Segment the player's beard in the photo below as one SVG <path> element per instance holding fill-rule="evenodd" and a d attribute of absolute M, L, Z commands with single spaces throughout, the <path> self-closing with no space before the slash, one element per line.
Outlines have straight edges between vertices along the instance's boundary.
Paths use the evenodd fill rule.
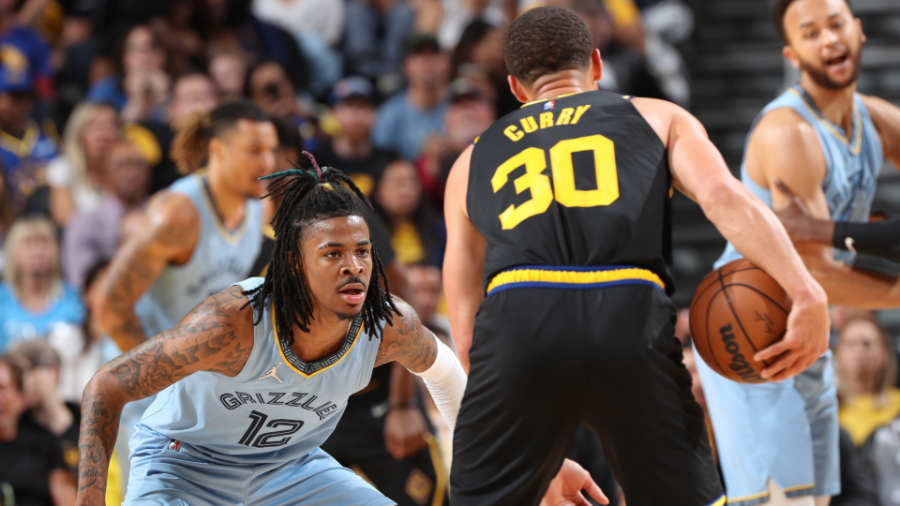
<path fill-rule="evenodd" d="M 845 82 L 838 82 L 829 77 L 826 70 L 819 66 L 814 65 L 800 58 L 799 60 L 801 70 L 807 73 L 814 82 L 820 86 L 828 89 L 837 90 L 843 89 L 856 83 L 861 73 L 861 55 L 862 53 L 861 48 L 854 54 L 848 52 L 848 58 L 853 66 L 852 76 Z"/>

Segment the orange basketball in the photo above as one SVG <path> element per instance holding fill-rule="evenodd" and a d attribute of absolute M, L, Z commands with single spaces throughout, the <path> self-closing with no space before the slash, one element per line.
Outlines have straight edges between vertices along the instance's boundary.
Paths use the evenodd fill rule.
<path fill-rule="evenodd" d="M 752 358 L 757 352 L 782 339 L 786 331 L 788 314 L 791 307 L 791 301 L 780 285 L 768 274 L 745 259 L 740 259 L 728 263 L 708 275 L 698 287 L 690 307 L 690 326 L 696 348 L 708 366 L 726 378 L 742 383 L 762 383 L 767 382 L 758 374 L 769 365 L 768 361 L 758 362 Z"/>

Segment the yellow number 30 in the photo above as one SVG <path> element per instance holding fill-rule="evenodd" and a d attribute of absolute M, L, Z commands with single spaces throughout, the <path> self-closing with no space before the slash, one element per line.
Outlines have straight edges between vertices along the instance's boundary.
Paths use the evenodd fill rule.
<path fill-rule="evenodd" d="M 557 202 L 567 207 L 592 207 L 609 205 L 619 198 L 619 194 L 614 145 L 613 141 L 601 135 L 595 135 L 560 141 L 549 150 L 553 182 L 552 188 L 549 177 L 541 173 L 547 168 L 545 150 L 531 146 L 517 154 L 499 166 L 491 180 L 494 193 L 498 192 L 508 182 L 510 173 L 524 165 L 526 173 L 514 180 L 517 195 L 527 189 L 531 191 L 531 199 L 518 206 L 510 205 L 499 217 L 503 230 L 512 229 L 528 218 L 544 213 L 550 206 L 555 197 Z M 585 151 L 593 151 L 597 190 L 576 190 L 572 154 Z"/>

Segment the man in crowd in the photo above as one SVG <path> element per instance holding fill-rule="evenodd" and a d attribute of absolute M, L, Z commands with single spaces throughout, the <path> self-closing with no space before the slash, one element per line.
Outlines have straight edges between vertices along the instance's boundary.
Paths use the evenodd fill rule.
<path fill-rule="evenodd" d="M 19 421 L 26 408 L 26 401 L 23 394 L 23 371 L 17 360 L 8 356 L 0 358 L 0 489 L 10 488 L 17 504 L 51 506 L 74 503 L 76 493 L 74 480 L 66 467 L 61 451 L 49 432 L 33 429 L 20 429 Z"/>
<path fill-rule="evenodd" d="M 76 214 L 67 225 L 63 239 L 63 263 L 66 280 L 74 286 L 80 288 L 84 281 L 84 277 L 88 270 L 100 260 L 112 258 L 121 243 L 121 227 L 123 218 L 127 213 L 140 210 L 147 201 L 150 182 L 150 168 L 146 160 L 129 140 L 118 140 L 108 152 L 106 164 L 111 191 L 106 194 L 99 206 L 89 211 Z"/>
<path fill-rule="evenodd" d="M 368 80 L 356 76 L 346 78 L 335 84 L 329 97 L 329 104 L 332 108 L 332 113 L 340 129 L 328 144 L 323 144 L 315 156 L 321 165 L 336 167 L 349 175 L 364 194 L 369 195 L 374 185 L 374 178 L 389 162 L 393 157 L 391 153 L 373 145 L 371 138 L 373 126 L 376 120 L 375 89 Z"/>
<path fill-rule="evenodd" d="M 430 136 L 444 132 L 444 121 L 449 103 L 447 99 L 450 70 L 449 58 L 441 50 L 437 40 L 434 36 L 425 34 L 413 34 L 406 39 L 406 54 L 403 64 L 403 69 L 407 82 L 407 88 L 386 101 L 380 106 L 372 135 L 374 145 L 382 149 L 394 151 L 408 160 L 416 160 Z"/>

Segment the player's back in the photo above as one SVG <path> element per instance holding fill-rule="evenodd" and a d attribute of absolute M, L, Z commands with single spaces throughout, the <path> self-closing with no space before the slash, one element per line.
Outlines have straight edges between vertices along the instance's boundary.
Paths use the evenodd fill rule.
<path fill-rule="evenodd" d="M 494 123 L 477 141 L 472 156 L 467 195 L 468 216 L 488 243 L 485 271 L 486 286 L 502 271 L 521 266 L 570 267 L 637 267 L 658 278 L 646 281 L 664 285 L 669 293 L 674 289 L 668 267 L 671 258 L 670 199 L 671 178 L 664 144 L 626 96 L 602 91 L 593 91 L 528 103 Z M 606 277 L 591 275 L 602 282 L 616 282 L 614 273 Z"/>

